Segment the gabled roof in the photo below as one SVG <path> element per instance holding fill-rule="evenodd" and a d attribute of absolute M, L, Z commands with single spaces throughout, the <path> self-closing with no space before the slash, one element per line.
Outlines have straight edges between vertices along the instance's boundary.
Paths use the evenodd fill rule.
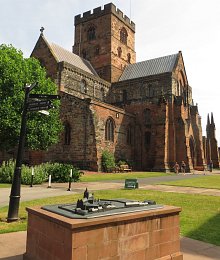
<path fill-rule="evenodd" d="M 64 61 L 87 72 L 96 76 L 98 76 L 95 70 L 92 66 L 90 62 L 71 52 L 53 43 L 49 43 L 49 46 L 51 50 L 57 61 L 58 62 Z"/>
<path fill-rule="evenodd" d="M 172 72 L 176 64 L 179 53 L 171 55 L 170 55 L 158 58 L 148 60 L 129 65 L 126 67 L 119 80 L 120 81 L 128 80 L 143 77 L 170 72 Z"/>

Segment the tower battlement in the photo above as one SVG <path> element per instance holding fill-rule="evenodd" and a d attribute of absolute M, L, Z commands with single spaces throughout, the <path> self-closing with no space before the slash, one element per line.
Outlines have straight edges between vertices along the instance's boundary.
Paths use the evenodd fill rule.
<path fill-rule="evenodd" d="M 83 13 L 83 15 L 79 14 L 80 15 L 75 16 L 75 26 L 86 21 L 92 20 L 104 15 L 109 14 L 113 14 L 123 22 L 133 31 L 135 31 L 135 23 L 132 21 L 125 15 L 123 13 L 120 9 L 116 8 L 116 7 L 114 4 L 110 3 L 105 5 L 104 4 L 104 9 L 101 8 L 101 6 L 89 11 Z"/>

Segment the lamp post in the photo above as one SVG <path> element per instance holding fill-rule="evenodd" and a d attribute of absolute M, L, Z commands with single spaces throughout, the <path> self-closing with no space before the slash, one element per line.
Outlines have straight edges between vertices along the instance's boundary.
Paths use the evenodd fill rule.
<path fill-rule="evenodd" d="M 25 96 L 23 109 L 22 118 L 21 124 L 19 141 L 17 155 L 16 162 L 13 179 L 11 189 L 9 206 L 8 213 L 7 222 L 11 222 L 19 220 L 18 219 L 18 214 L 20 198 L 21 180 L 21 171 L 22 163 L 24 148 L 26 130 L 27 114 L 28 100 L 30 91 L 38 84 L 36 83 L 33 84 L 25 87 Z"/>
<path fill-rule="evenodd" d="M 51 102 L 51 99 L 60 99 L 60 95 L 38 94 L 30 94 L 31 90 L 39 83 L 34 83 L 25 87 L 25 96 L 21 123 L 20 134 L 18 147 L 16 163 L 14 173 L 11 190 L 7 222 L 12 222 L 18 220 L 18 215 L 20 198 L 21 180 L 21 171 L 23 156 L 25 140 L 26 131 L 27 113 L 35 111 L 43 111 L 44 115 L 46 110 L 54 108 Z M 37 99 L 37 101 L 28 102 L 32 99 Z"/>

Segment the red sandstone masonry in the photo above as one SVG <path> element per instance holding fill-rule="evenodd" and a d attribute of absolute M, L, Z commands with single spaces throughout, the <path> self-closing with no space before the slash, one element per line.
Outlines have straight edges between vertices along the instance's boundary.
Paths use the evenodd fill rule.
<path fill-rule="evenodd" d="M 144 259 L 149 260 L 153 259 L 164 260 L 168 259 L 177 260 L 182 260 L 182 254 L 180 253 L 179 230 L 179 216 L 180 208 L 166 206 L 162 209 L 132 213 L 87 220 L 70 219 L 38 208 L 28 208 L 28 228 L 26 253 L 23 258 L 26 260 L 81 260 L 95 260 L 99 259 L 104 260 L 115 260 Z"/>

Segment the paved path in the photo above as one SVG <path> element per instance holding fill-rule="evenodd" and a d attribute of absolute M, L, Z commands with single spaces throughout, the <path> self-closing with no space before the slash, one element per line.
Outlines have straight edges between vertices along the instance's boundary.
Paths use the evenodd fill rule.
<path fill-rule="evenodd" d="M 114 189 L 120 189 L 124 188 L 124 180 L 116 180 L 112 181 L 90 182 L 84 182 L 72 183 L 72 191 L 67 191 L 68 185 L 67 183 L 53 183 L 51 188 L 47 188 L 47 184 L 34 186 L 31 188 L 22 186 L 21 191 L 21 201 L 25 201 L 42 198 L 65 195 L 70 195 L 74 193 L 81 193 L 87 188 L 91 191 L 99 190 Z M 220 190 L 212 189 L 206 189 L 186 187 L 182 187 L 162 185 L 153 185 L 156 183 L 167 181 L 179 180 L 183 179 L 196 178 L 200 178 L 204 176 L 200 174 L 186 174 L 188 175 L 167 176 L 138 179 L 140 189 L 153 190 L 161 191 L 166 192 L 187 193 L 191 193 L 202 194 L 207 195 L 220 196 Z M 6 206 L 9 202 L 10 188 L 0 188 L 0 207 Z"/>
<path fill-rule="evenodd" d="M 66 184 L 53 184 L 51 188 L 47 188 L 47 185 L 35 186 L 31 188 L 29 187 L 22 187 L 21 192 L 21 201 L 25 201 L 40 198 L 64 195 L 70 195 L 74 193 L 81 193 L 87 188 L 92 191 L 110 189 L 120 189 L 124 187 L 124 179 L 119 181 L 91 182 L 81 182 L 72 184 L 72 191 L 67 191 L 68 185 Z M 198 178 L 203 176 L 200 174 L 189 175 L 184 175 L 160 177 L 153 178 L 139 179 L 140 190 L 141 189 L 162 191 L 165 192 L 177 192 L 182 193 L 211 195 L 216 196 L 220 196 L 220 190 L 210 189 L 205 189 L 185 187 L 180 187 L 160 185 L 155 185 L 155 183 L 172 180 L 191 178 Z M 184 255 L 184 260 L 220 260 L 220 247 L 214 246 L 214 245 L 191 239 L 183 237 L 181 240 L 181 250 Z M 9 260 L 19 260 L 23 259 L 22 256 L 25 251 L 26 239 L 26 232 L 14 232 L 16 233 L 0 234 L 0 259 Z M 10 190 L 9 188 L 0 189 L 0 207 L 8 205 Z M 15 240 L 15 244 L 11 242 Z"/>

